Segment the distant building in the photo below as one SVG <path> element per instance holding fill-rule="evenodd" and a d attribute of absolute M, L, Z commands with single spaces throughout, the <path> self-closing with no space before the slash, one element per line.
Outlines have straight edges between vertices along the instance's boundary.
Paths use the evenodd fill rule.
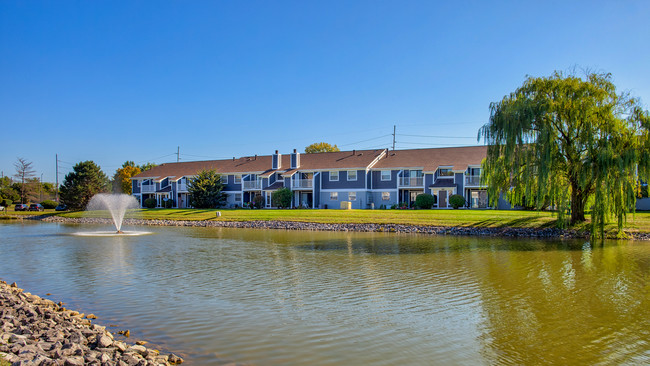
<path fill-rule="evenodd" d="M 294 195 L 292 207 L 323 208 L 339 208 L 342 201 L 351 202 L 351 207 L 357 209 L 389 207 L 403 203 L 411 207 L 419 193 L 431 193 L 435 198 L 435 208 L 448 208 L 450 195 L 459 194 L 466 198 L 468 208 L 488 208 L 487 188 L 481 185 L 481 162 L 486 156 L 487 148 L 483 146 L 400 150 L 391 151 L 387 149 L 349 151 L 302 154 L 295 150 L 289 154 L 280 154 L 277 150 L 273 155 L 253 156 L 221 160 L 168 163 L 157 166 L 132 178 L 133 194 L 142 204 L 146 198 L 155 198 L 160 208 L 166 200 L 173 199 L 173 207 L 184 208 L 189 207 L 187 180 L 202 170 L 213 169 L 222 176 L 229 207 L 240 207 L 254 200 L 255 196 L 262 195 L 266 208 L 272 208 L 271 193 L 279 188 L 286 187 L 292 190 Z"/>

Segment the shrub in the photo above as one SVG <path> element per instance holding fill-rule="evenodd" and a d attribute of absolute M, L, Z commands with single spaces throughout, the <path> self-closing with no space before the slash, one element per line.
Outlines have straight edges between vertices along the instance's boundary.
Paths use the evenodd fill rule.
<path fill-rule="evenodd" d="M 13 201 L 10 199 L 2 199 L 2 201 L 0 203 L 1 206 L 8 207 L 11 205 L 12 205 Z"/>
<path fill-rule="evenodd" d="M 147 208 L 155 208 L 157 204 L 157 202 L 155 198 L 147 198 L 144 202 L 144 206 Z"/>
<path fill-rule="evenodd" d="M 264 197 L 261 195 L 256 195 L 254 198 L 254 207 L 258 209 L 261 209 L 264 205 Z"/>
<path fill-rule="evenodd" d="M 41 205 L 46 209 L 55 209 L 58 204 L 58 203 L 52 200 L 46 200 L 42 202 L 41 201 Z"/>
<path fill-rule="evenodd" d="M 433 207 L 434 201 L 434 196 L 430 194 L 426 193 L 416 195 L 415 206 L 422 209 L 430 209 Z"/>
<path fill-rule="evenodd" d="M 466 201 L 464 197 L 461 195 L 455 194 L 449 197 L 449 204 L 455 209 L 457 209 L 465 205 Z"/>
<path fill-rule="evenodd" d="M 276 191 L 272 193 L 272 202 L 274 206 L 281 208 L 286 208 L 291 206 L 291 203 L 293 194 L 290 189 L 285 187 L 286 188 L 281 188 Z"/>
<path fill-rule="evenodd" d="M 167 199 L 169 200 L 165 201 L 165 205 L 164 203 L 165 208 L 173 208 L 174 201 L 171 199 Z"/>
<path fill-rule="evenodd" d="M 391 209 L 397 209 L 398 207 L 398 205 L 397 204 L 393 204 L 392 206 L 391 204 Z"/>

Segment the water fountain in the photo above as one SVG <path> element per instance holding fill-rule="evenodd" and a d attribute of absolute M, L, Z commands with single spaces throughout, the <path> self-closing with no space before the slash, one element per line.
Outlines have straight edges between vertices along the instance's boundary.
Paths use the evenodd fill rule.
<path fill-rule="evenodd" d="M 137 201 L 133 196 L 125 194 L 107 194 L 101 193 L 92 197 L 86 208 L 87 211 L 106 210 L 110 213 L 115 229 L 114 231 L 79 232 L 74 235 L 91 236 L 135 235 L 140 235 L 149 234 L 149 232 L 139 231 L 123 231 L 122 226 L 127 210 L 140 208 Z"/>

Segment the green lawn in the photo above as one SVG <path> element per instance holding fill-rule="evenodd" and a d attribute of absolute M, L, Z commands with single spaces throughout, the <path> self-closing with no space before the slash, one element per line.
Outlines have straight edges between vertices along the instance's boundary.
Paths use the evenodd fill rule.
<path fill-rule="evenodd" d="M 544 212 L 509 210 L 354 210 L 304 210 L 300 209 L 284 210 L 212 209 L 142 209 L 131 212 L 127 217 L 146 219 L 185 220 L 211 220 L 234 221 L 273 220 L 285 221 L 331 223 L 369 223 L 469 227 L 495 227 L 540 228 L 555 227 L 556 219 L 552 213 Z M 628 216 L 627 231 L 636 232 L 650 232 L 650 213 L 643 212 Z M 97 211 L 92 213 L 84 212 L 56 213 L 66 217 L 107 217 L 107 212 Z M 582 225 L 576 229 L 585 229 L 587 225 Z M 216 211 L 221 212 L 221 217 L 216 217 Z M 614 225 L 609 225 L 608 230 L 614 230 Z"/>
<path fill-rule="evenodd" d="M 235 221 L 273 220 L 286 221 L 328 223 L 368 223 L 468 227 L 494 227 L 539 228 L 555 227 L 556 219 L 550 212 L 519 211 L 515 210 L 358 210 L 305 210 L 301 209 L 279 210 L 218 209 L 142 209 L 129 211 L 127 217 L 146 219 L 177 220 L 212 220 Z M 629 216 L 625 231 L 632 232 L 650 232 L 650 212 L 640 212 Z M 108 213 L 104 211 L 82 212 L 56 212 L 52 210 L 46 210 L 45 214 L 58 215 L 65 217 L 108 217 Z M 30 215 L 43 214 L 42 212 L 15 212 L 11 209 L 4 215 Z M 613 224 L 607 227 L 609 233 L 616 228 Z M 584 224 L 575 229 L 586 229 L 588 225 Z M 221 217 L 216 217 L 216 211 L 221 212 Z"/>

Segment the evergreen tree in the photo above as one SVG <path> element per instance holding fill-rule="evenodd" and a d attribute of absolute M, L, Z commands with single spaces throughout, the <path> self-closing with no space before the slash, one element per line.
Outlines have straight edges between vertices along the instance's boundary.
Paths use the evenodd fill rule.
<path fill-rule="evenodd" d="M 60 200 L 70 208 L 75 209 L 84 209 L 90 200 L 95 194 L 107 192 L 108 180 L 107 176 L 102 172 L 101 168 L 92 161 L 85 161 L 76 164 L 71 172 L 66 175 L 60 189 Z"/>
<path fill-rule="evenodd" d="M 221 176 L 214 170 L 203 170 L 198 172 L 196 176 L 192 177 L 188 181 L 187 189 L 189 194 L 189 200 L 191 205 L 196 208 L 211 208 L 220 207 L 226 204 L 227 197 L 223 190 L 224 187 L 221 181 Z"/>

